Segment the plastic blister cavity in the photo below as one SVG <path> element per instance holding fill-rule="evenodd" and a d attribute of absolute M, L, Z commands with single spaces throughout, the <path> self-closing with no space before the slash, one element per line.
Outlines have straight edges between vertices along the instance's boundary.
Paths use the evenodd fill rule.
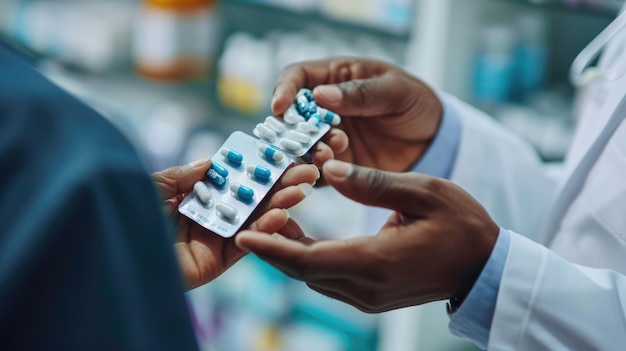
<path fill-rule="evenodd" d="M 289 166 L 308 153 L 315 144 L 335 125 L 339 123 L 340 117 L 333 112 L 317 107 L 310 90 L 303 89 L 298 93 L 294 103 L 284 115 L 284 122 L 273 116 L 267 117 L 264 122 L 257 125 L 253 132 L 257 138 L 241 132 L 234 132 L 211 158 L 212 164 L 204 180 L 194 184 L 193 191 L 185 197 L 179 206 L 179 212 L 211 231 L 225 238 L 233 237 L 246 223 L 256 208 L 260 205 Z"/>
<path fill-rule="evenodd" d="M 263 141 L 241 132 L 233 132 L 217 153 L 212 156 L 212 166 L 207 172 L 207 177 L 204 181 L 200 182 L 203 186 L 196 184 L 193 192 L 185 197 L 179 207 L 179 212 L 211 231 L 223 237 L 231 237 L 242 227 L 253 212 L 270 191 L 274 184 L 294 161 L 284 156 L 280 162 L 273 159 L 269 160 L 258 150 L 272 147 Z M 228 159 L 228 154 L 222 150 L 231 150 L 242 155 L 241 160 L 236 162 L 240 166 L 234 166 Z M 261 182 L 255 175 L 255 169 L 262 167 Z M 252 175 L 248 172 L 248 168 L 254 171 Z"/>

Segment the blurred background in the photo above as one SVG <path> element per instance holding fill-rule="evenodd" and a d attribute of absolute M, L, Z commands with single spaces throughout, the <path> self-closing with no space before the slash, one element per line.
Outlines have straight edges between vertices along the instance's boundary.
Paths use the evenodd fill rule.
<path fill-rule="evenodd" d="M 258 121 L 270 113 L 269 104 L 274 82 L 280 70 L 290 63 L 336 55 L 367 57 L 391 62 L 420 77 L 434 87 L 452 93 L 481 108 L 532 143 L 547 163 L 562 161 L 576 122 L 572 117 L 573 89 L 567 78 L 569 66 L 577 53 L 616 15 L 624 0 L 160 0 L 0 0 L 0 38 L 25 53 L 48 77 L 101 112 L 126 134 L 142 155 L 148 169 L 153 171 L 213 154 L 230 133 L 237 130 L 249 132 Z M 221 351 L 332 351 L 475 350 L 473 346 L 450 336 L 443 302 L 377 315 L 367 315 L 309 290 L 305 285 L 292 280 L 250 255 L 213 283 L 187 293 L 201 349 Z M 338 196 L 330 189 L 317 189 L 311 197 L 290 212 L 308 231 L 318 238 L 339 238 L 367 233 L 365 209 Z M 305 214 L 315 212 L 314 221 Z"/>

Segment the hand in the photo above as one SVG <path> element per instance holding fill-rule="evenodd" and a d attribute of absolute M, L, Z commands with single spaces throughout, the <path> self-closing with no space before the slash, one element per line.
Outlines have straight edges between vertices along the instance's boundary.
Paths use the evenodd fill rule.
<path fill-rule="evenodd" d="M 445 299 L 455 296 L 464 297 L 470 290 L 489 257 L 497 239 L 499 229 L 486 212 L 472 197 L 451 182 L 417 173 L 391 173 L 355 166 L 339 161 L 328 161 L 323 168 L 325 179 L 342 194 L 361 203 L 396 210 L 375 237 L 360 237 L 343 240 L 317 242 L 305 236 L 295 222 L 291 221 L 279 233 L 271 236 L 251 231 L 241 232 L 236 239 L 237 245 L 256 254 L 294 278 L 305 281 L 313 290 L 350 304 L 366 312 L 378 312 Z"/>
<path fill-rule="evenodd" d="M 443 112 L 442 104 L 433 91 L 422 82 L 396 67 L 382 62 L 348 58 L 336 58 L 326 60 L 301 63 L 290 66 L 283 71 L 276 84 L 272 105 L 273 112 L 277 115 L 283 114 L 292 103 L 298 90 L 305 87 L 311 89 L 318 104 L 343 116 L 339 127 L 343 132 L 333 129 L 324 140 L 328 145 L 319 144 L 313 156 L 314 163 L 320 166 L 336 153 L 336 159 L 388 171 L 400 172 L 408 170 L 420 159 L 437 132 Z"/>
<path fill-rule="evenodd" d="M 175 250 L 184 277 L 189 289 L 195 288 L 214 279 L 247 253 L 236 246 L 233 239 L 225 239 L 209 231 L 188 218 L 180 214 L 177 210 L 178 206 L 187 193 L 191 191 L 195 182 L 204 178 L 206 172 L 211 164 L 210 160 L 195 162 L 189 165 L 170 168 L 153 174 L 152 177 L 164 200 L 164 206 L 167 213 L 175 218 L 177 223 L 177 230 Z M 251 224 L 250 229 L 272 233 L 284 226 L 289 218 L 287 211 L 281 209 L 292 207 L 304 199 L 311 190 L 309 184 L 313 184 L 319 177 L 319 172 L 315 167 L 308 165 L 300 165 L 293 167 L 286 171 L 277 184 L 278 191 L 271 195 L 259 212 L 263 214 Z M 297 184 L 307 184 L 298 188 Z"/>

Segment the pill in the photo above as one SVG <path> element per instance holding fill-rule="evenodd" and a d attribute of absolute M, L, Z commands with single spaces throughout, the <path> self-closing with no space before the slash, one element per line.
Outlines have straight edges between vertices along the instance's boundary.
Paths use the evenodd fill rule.
<path fill-rule="evenodd" d="M 251 202 L 254 198 L 254 192 L 252 189 L 242 185 L 238 183 L 231 183 L 230 188 L 231 192 L 235 194 L 237 198 L 246 203 Z"/>
<path fill-rule="evenodd" d="M 272 147 L 264 144 L 259 145 L 259 151 L 264 158 L 269 161 L 273 163 L 281 163 L 284 157 L 284 156 L 283 152 Z"/>
<path fill-rule="evenodd" d="M 300 94 L 304 95 L 308 100 L 309 101 L 314 101 L 314 99 L 312 91 L 308 89 L 301 89 L 299 93 Z"/>
<path fill-rule="evenodd" d="M 226 148 L 222 148 L 219 153 L 225 158 L 228 163 L 235 167 L 240 167 L 243 161 L 243 155 L 240 153 L 230 149 Z"/>
<path fill-rule="evenodd" d="M 274 141 L 276 137 L 276 132 L 275 132 L 267 127 L 263 124 L 258 124 L 253 131 L 254 134 L 258 137 L 262 139 L 264 139 L 270 142 Z"/>
<path fill-rule="evenodd" d="M 292 130 L 288 133 L 288 138 L 292 140 L 294 140 L 302 144 L 307 144 L 311 141 L 311 137 L 308 135 L 298 131 Z"/>
<path fill-rule="evenodd" d="M 284 138 L 280 140 L 280 144 L 281 148 L 294 152 L 298 152 L 302 147 L 302 146 L 303 145 L 296 141 L 286 138 Z"/>
<path fill-rule="evenodd" d="M 279 120 L 276 118 L 272 116 L 268 116 L 265 121 L 265 125 L 276 132 L 277 133 L 282 133 L 285 131 L 285 127 L 283 123 Z"/>
<path fill-rule="evenodd" d="M 193 188 L 196 195 L 199 200 L 206 205 L 210 205 L 212 197 L 209 189 L 206 185 L 206 184 L 200 181 L 199 181 L 194 184 Z"/>
<path fill-rule="evenodd" d="M 316 125 L 312 123 L 308 123 L 308 121 L 306 122 L 302 122 L 298 123 L 297 128 L 299 131 L 307 133 L 316 133 L 319 129 Z"/>
<path fill-rule="evenodd" d="M 211 169 L 215 170 L 218 174 L 225 178 L 227 178 L 229 174 L 228 170 L 216 162 L 212 162 L 211 167 Z"/>
<path fill-rule="evenodd" d="M 247 171 L 250 176 L 256 180 L 262 183 L 266 183 L 270 181 L 271 177 L 271 172 L 269 169 L 259 166 L 253 165 L 251 165 L 247 167 Z"/>
<path fill-rule="evenodd" d="M 219 174 L 215 169 L 212 168 L 207 171 L 206 178 L 218 189 L 224 189 L 226 184 L 226 178 Z"/>
<path fill-rule="evenodd" d="M 283 117 L 284 117 L 285 122 L 289 124 L 297 124 L 297 123 L 305 121 L 304 117 L 298 114 L 298 113 L 293 105 L 292 106 L 288 108 Z"/>
<path fill-rule="evenodd" d="M 306 118 L 305 114 L 307 114 L 308 110 L 308 102 L 299 102 L 295 104 L 296 110 L 298 113 L 300 115 Z"/>
<path fill-rule="evenodd" d="M 322 108 L 318 108 L 318 112 L 321 117 L 321 121 L 326 122 L 324 123 L 330 124 L 334 126 L 340 124 L 341 120 L 340 116 L 329 110 L 324 109 Z"/>
<path fill-rule="evenodd" d="M 305 105 L 309 103 L 309 99 L 304 95 L 298 95 L 296 98 L 296 104 L 300 105 L 301 104 Z"/>
<path fill-rule="evenodd" d="M 321 120 L 321 116 L 317 113 L 316 113 L 312 115 L 310 119 L 305 122 L 311 124 L 313 124 L 311 125 L 318 126 Z"/>
<path fill-rule="evenodd" d="M 322 118 L 318 112 L 317 112 L 313 114 L 312 114 L 309 119 L 307 119 L 306 123 L 311 123 L 315 125 L 318 125 L 322 120 Z"/>
<path fill-rule="evenodd" d="M 216 209 L 219 215 L 220 215 L 224 218 L 230 221 L 235 221 L 237 217 L 237 210 L 233 207 L 224 203 L 219 203 L 216 205 Z"/>

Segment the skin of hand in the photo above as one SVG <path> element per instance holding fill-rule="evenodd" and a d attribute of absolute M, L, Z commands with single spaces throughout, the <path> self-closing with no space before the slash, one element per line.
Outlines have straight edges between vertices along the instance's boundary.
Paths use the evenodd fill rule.
<path fill-rule="evenodd" d="M 400 172 L 408 170 L 420 159 L 437 132 L 443 113 L 443 107 L 439 99 L 431 89 L 422 82 L 395 66 L 382 62 L 350 58 L 334 58 L 325 60 L 300 63 L 289 66 L 281 74 L 276 83 L 271 107 L 274 114 L 282 115 L 292 103 L 299 88 L 313 89 L 314 97 L 319 106 L 329 109 L 341 115 L 342 121 L 338 127 L 331 130 L 324 140 L 327 145 L 319 144 L 313 156 L 313 162 L 321 168 L 324 161 L 333 157 L 333 150 L 337 159 L 363 166 L 394 172 Z"/>
<path fill-rule="evenodd" d="M 235 238 L 238 246 L 257 255 L 294 278 L 305 281 L 313 290 L 352 305 L 365 312 L 374 313 L 456 297 L 466 297 L 489 257 L 499 234 L 499 228 L 480 204 L 459 187 L 448 181 L 416 173 L 392 173 L 353 165 L 332 159 L 325 164 L 323 170 L 325 179 L 342 194 L 360 203 L 391 209 L 395 211 L 375 237 L 359 237 L 342 240 L 316 241 L 306 236 L 292 219 L 277 233 L 272 235 L 251 231 L 243 231 Z"/>
<path fill-rule="evenodd" d="M 210 282 L 217 277 L 244 256 L 246 252 L 237 247 L 233 238 L 225 239 L 209 231 L 178 212 L 178 206 L 185 196 L 192 191 L 194 183 L 203 179 L 212 162 L 208 159 L 193 162 L 189 165 L 174 167 L 152 174 L 152 178 L 164 201 L 165 212 L 176 220 L 176 232 L 175 250 L 188 290 Z M 253 216 L 256 220 L 250 225 L 248 229 L 273 233 L 285 225 L 289 219 L 289 214 L 285 209 L 292 207 L 303 200 L 311 192 L 311 184 L 314 184 L 320 175 L 317 167 L 310 165 L 300 165 L 289 168 L 278 181 L 275 188 L 279 190 L 273 192 Z"/>

